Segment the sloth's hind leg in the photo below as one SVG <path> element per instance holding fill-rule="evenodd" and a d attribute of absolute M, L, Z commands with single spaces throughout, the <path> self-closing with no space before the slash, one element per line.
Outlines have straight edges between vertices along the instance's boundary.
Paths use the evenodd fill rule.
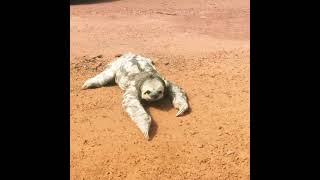
<path fill-rule="evenodd" d="M 110 82 L 114 80 L 115 76 L 115 72 L 113 71 L 111 67 L 110 67 L 106 69 L 101 73 L 99 74 L 94 77 L 87 80 L 82 87 L 82 89 L 98 88 L 106 85 Z"/>

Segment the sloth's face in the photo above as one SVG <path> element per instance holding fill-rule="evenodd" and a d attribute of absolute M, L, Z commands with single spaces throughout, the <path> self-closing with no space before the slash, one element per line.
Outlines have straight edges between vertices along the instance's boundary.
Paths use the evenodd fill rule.
<path fill-rule="evenodd" d="M 149 79 L 145 80 L 141 87 L 141 98 L 147 101 L 155 101 L 161 99 L 164 95 L 164 88 L 163 83 L 160 79 L 154 78 L 156 79 Z"/>

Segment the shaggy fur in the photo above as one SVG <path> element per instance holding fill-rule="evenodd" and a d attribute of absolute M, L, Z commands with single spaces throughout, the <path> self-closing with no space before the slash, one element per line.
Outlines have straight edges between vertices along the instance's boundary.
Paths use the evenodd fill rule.
<path fill-rule="evenodd" d="M 149 130 L 151 123 L 151 117 L 145 110 L 141 103 L 141 100 L 154 101 L 161 99 L 167 94 L 171 97 L 173 106 L 178 109 L 176 116 L 180 115 L 187 111 L 189 106 L 187 101 L 187 97 L 185 93 L 181 88 L 162 77 L 158 72 L 150 59 L 132 53 L 128 53 L 121 56 L 111 63 L 108 66 L 104 71 L 92 78 L 86 81 L 82 87 L 82 89 L 96 88 L 104 86 L 114 80 L 119 86 L 119 87 L 125 91 L 122 103 L 123 107 L 130 117 L 148 140 L 149 138 Z"/>

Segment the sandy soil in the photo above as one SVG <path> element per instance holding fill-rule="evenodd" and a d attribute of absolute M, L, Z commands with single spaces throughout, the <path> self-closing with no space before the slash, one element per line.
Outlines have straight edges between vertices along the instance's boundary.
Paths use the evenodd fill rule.
<path fill-rule="evenodd" d="M 181 1 L 163 0 L 129 0 L 107 1 L 100 0 L 93 3 L 84 3 L 70 6 L 71 12 L 70 26 L 71 42 L 71 91 L 71 180 L 102 179 L 249 179 L 249 144 L 249 114 L 250 26 L 250 0 L 185 0 Z M 105 65 L 114 59 L 115 55 L 130 51 L 151 58 L 155 61 L 158 69 L 166 78 L 180 85 L 187 93 L 190 99 L 191 111 L 183 117 L 175 117 L 176 111 L 167 99 L 147 107 L 153 119 L 150 141 L 146 141 L 121 107 L 122 92 L 119 87 L 113 86 L 81 92 L 80 88 L 84 81 L 102 71 Z"/>

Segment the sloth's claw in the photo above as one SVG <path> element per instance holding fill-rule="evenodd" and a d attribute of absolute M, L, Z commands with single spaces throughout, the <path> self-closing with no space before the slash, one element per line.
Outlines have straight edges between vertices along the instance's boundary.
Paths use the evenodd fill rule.
<path fill-rule="evenodd" d="M 188 106 L 187 105 L 183 105 L 183 106 L 179 108 L 179 110 L 176 115 L 176 117 L 177 117 L 183 114 L 188 108 Z"/>
<path fill-rule="evenodd" d="M 143 133 L 145 138 L 148 140 L 150 139 L 150 138 L 147 131 Z"/>

